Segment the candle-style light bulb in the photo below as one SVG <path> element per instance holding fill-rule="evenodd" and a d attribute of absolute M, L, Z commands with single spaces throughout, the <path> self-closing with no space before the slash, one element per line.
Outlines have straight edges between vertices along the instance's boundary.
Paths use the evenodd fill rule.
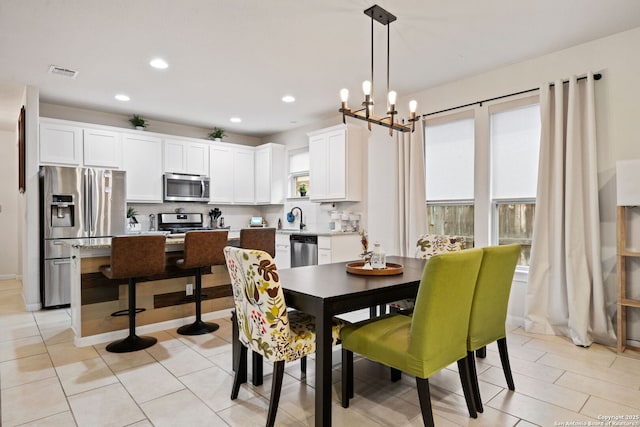
<path fill-rule="evenodd" d="M 348 89 L 344 88 L 340 90 L 340 97 L 342 102 L 345 103 L 348 101 L 349 91 Z"/>
<path fill-rule="evenodd" d="M 390 91 L 388 94 L 388 99 L 389 105 L 394 105 L 396 104 L 397 94 L 395 91 Z"/>
<path fill-rule="evenodd" d="M 371 81 L 370 81 L 367 80 L 362 83 L 362 89 L 364 93 L 365 97 L 367 95 L 371 95 Z"/>
<path fill-rule="evenodd" d="M 417 109 L 417 101 L 413 100 L 412 99 L 409 103 L 409 108 L 411 113 L 415 113 Z"/>

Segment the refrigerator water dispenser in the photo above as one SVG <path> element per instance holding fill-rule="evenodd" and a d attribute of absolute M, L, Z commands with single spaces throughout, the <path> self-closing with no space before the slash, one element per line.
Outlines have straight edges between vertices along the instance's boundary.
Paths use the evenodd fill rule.
<path fill-rule="evenodd" d="M 73 195 L 52 195 L 52 202 L 50 206 L 50 211 L 51 227 L 75 227 L 75 207 L 73 203 Z"/>

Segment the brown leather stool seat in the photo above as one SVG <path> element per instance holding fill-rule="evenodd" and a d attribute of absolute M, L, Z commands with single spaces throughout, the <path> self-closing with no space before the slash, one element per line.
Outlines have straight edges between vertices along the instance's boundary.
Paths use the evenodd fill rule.
<path fill-rule="evenodd" d="M 135 335 L 135 321 L 136 313 L 145 309 L 136 309 L 136 279 L 141 277 L 150 276 L 161 273 L 165 270 L 165 235 L 137 235 L 133 236 L 116 236 L 111 239 L 111 256 L 110 265 L 99 267 L 100 271 L 109 279 L 128 279 L 128 309 L 113 313 L 114 316 L 119 315 L 123 312 L 129 316 L 129 337 L 111 343 L 105 347 L 107 351 L 118 353 L 137 351 L 154 345 L 158 340 L 153 337 L 139 336 Z"/>
<path fill-rule="evenodd" d="M 176 261 L 176 266 L 183 269 L 196 269 L 194 294 L 196 307 L 196 318 L 194 323 L 180 327 L 177 332 L 183 335 L 199 335 L 209 333 L 218 329 L 219 325 L 202 321 L 201 317 L 202 285 L 202 268 L 209 268 L 213 265 L 225 265 L 225 260 L 223 250 L 227 244 L 228 236 L 228 231 L 213 231 L 190 231 L 185 234 L 184 247 L 184 258 Z"/>
<path fill-rule="evenodd" d="M 275 257 L 275 236 L 276 228 L 244 228 L 240 230 L 240 247 L 244 249 L 248 249 L 261 250 L 267 252 L 271 257 Z"/>

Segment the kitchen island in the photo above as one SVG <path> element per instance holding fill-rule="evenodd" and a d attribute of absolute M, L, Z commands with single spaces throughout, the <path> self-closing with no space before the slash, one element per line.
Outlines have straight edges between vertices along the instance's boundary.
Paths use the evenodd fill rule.
<path fill-rule="evenodd" d="M 99 270 L 99 266 L 110 264 L 111 238 L 86 238 L 84 239 L 71 239 L 67 242 L 71 247 L 71 323 L 75 335 L 74 342 L 75 346 L 85 346 L 120 338 L 125 335 L 128 327 L 128 316 L 111 316 L 111 313 L 127 308 L 127 280 L 108 280 Z M 166 243 L 166 270 L 161 275 L 139 278 L 136 285 L 137 297 L 137 306 L 146 310 L 136 315 L 136 323 L 140 334 L 177 327 L 191 322 L 195 313 L 194 297 L 186 295 L 187 284 L 195 284 L 194 270 L 183 270 L 175 266 L 175 261 L 183 256 L 184 237 L 174 238 L 168 237 Z M 233 301 L 229 276 L 225 266 L 219 265 L 203 272 L 202 281 L 203 294 L 202 309 L 204 319 L 211 318 L 217 312 L 233 308 Z M 239 245 L 239 239 L 234 236 L 228 239 L 230 245 Z"/>

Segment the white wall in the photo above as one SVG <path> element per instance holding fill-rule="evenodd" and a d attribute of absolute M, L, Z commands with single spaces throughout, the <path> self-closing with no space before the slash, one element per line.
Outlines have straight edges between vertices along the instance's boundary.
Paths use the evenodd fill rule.
<path fill-rule="evenodd" d="M 16 225 L 18 221 L 18 162 L 17 131 L 0 131 L 0 240 L 4 249 L 0 258 L 0 279 L 15 279 L 19 275 L 19 263 L 20 249 L 18 243 L 18 229 Z M 16 124 L 18 117 L 19 110 L 16 115 Z M 2 284 L 0 281 L 0 289 Z"/>

